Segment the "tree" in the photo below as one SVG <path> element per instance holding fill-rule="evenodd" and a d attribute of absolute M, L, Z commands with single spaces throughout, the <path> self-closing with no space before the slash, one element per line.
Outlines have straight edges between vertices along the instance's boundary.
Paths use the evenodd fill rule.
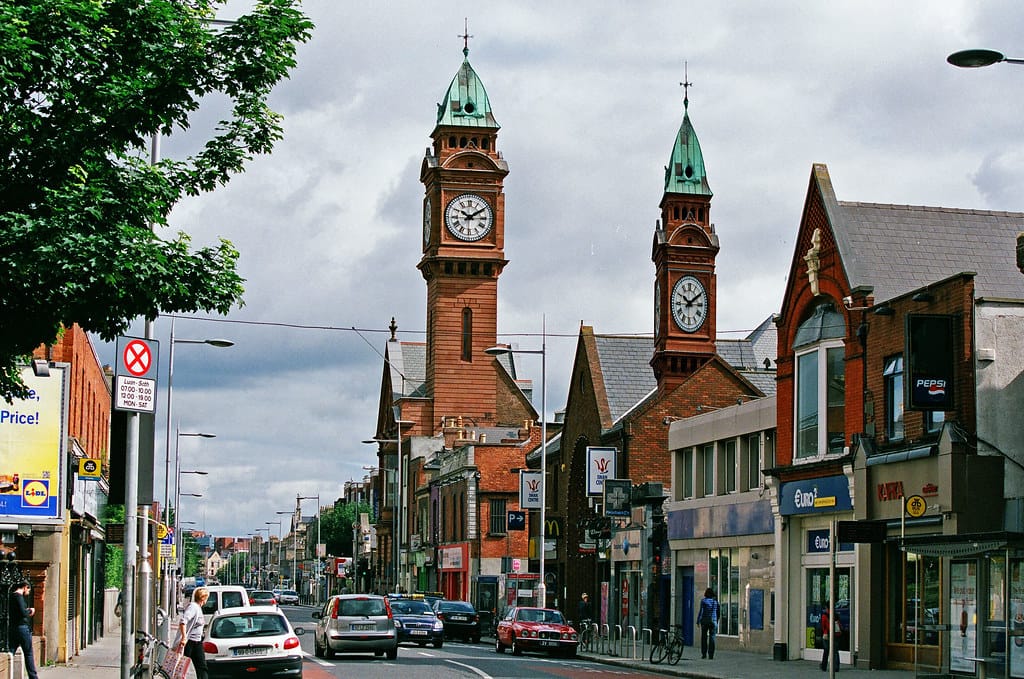
<path fill-rule="evenodd" d="M 297 46 L 309 39 L 313 24 L 297 9 L 300 0 L 258 0 L 251 12 L 223 27 L 213 19 L 223 0 L 10 0 L 0 4 L 0 313 L 0 395 L 7 400 L 28 397 L 17 367 L 38 346 L 54 342 L 62 328 L 75 323 L 109 341 L 124 333 L 134 318 L 154 319 L 161 313 L 212 311 L 224 314 L 241 301 L 243 280 L 236 271 L 238 253 L 229 241 L 193 251 L 186 233 L 163 238 L 171 209 L 180 199 L 212 191 L 225 183 L 257 154 L 267 154 L 282 135 L 281 118 L 266 105 L 270 90 L 294 68 Z M 163 159 L 150 165 L 150 137 L 189 128 L 189 116 L 210 100 L 230 103 L 230 111 L 198 152 L 183 159 Z"/>
<path fill-rule="evenodd" d="M 323 507 L 320 516 L 322 532 L 327 554 L 342 556 L 355 556 L 353 548 L 353 534 L 352 523 L 358 521 L 360 513 L 372 513 L 372 508 L 368 503 L 364 502 L 353 503 L 343 502 L 330 507 Z"/>

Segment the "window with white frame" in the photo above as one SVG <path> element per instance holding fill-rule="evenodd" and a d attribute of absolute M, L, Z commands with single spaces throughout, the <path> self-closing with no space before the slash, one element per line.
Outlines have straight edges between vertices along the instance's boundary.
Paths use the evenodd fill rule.
<path fill-rule="evenodd" d="M 702 480 L 702 496 L 712 496 L 715 494 L 714 479 L 714 444 L 707 444 L 701 447 L 701 453 L 698 463 L 700 467 L 700 476 Z"/>
<path fill-rule="evenodd" d="M 903 358 L 901 354 L 887 358 L 884 366 L 883 375 L 885 406 L 885 418 L 886 436 L 889 441 L 901 441 L 904 437 L 904 379 Z"/>
<path fill-rule="evenodd" d="M 845 321 L 831 304 L 823 304 L 816 308 L 811 318 L 800 325 L 794 343 L 796 363 L 795 390 L 795 458 L 799 460 L 815 458 L 825 454 L 842 452 L 846 441 L 845 426 Z"/>
<path fill-rule="evenodd" d="M 720 441 L 719 447 L 721 456 L 719 467 L 719 476 L 721 480 L 721 493 L 727 494 L 736 492 L 737 486 L 737 475 L 738 471 L 737 460 L 737 442 L 735 438 Z"/>
<path fill-rule="evenodd" d="M 760 442 L 761 436 L 759 432 L 745 436 L 742 441 L 741 456 L 741 477 L 743 481 L 740 489 L 745 491 L 761 489 L 761 481 Z"/>

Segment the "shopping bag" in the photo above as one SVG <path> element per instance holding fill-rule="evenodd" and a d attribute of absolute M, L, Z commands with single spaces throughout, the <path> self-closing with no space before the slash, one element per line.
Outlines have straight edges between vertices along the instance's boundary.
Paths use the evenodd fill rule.
<path fill-rule="evenodd" d="M 191 664 L 191 659 L 185 656 L 175 647 L 167 652 L 161 665 L 161 667 L 170 679 L 185 679 Z"/>

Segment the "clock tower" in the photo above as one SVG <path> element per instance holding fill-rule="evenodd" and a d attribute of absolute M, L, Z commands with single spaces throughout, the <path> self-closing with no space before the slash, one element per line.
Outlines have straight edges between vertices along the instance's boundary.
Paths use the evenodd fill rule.
<path fill-rule="evenodd" d="M 655 265 L 654 307 L 655 345 L 651 364 L 660 389 L 672 389 L 715 355 L 715 313 L 716 297 L 715 258 L 719 250 L 719 242 L 710 219 L 711 190 L 708 183 L 701 149 L 688 115 L 688 96 L 684 94 L 684 117 L 673 147 L 669 164 L 665 169 L 665 187 L 660 206 L 661 218 L 656 224 L 652 249 L 652 259 Z"/>
<path fill-rule="evenodd" d="M 507 261 L 504 257 L 504 205 L 503 180 L 509 170 L 497 147 L 498 129 L 485 88 L 468 60 L 468 46 L 463 49 L 464 60 L 438 107 L 432 145 L 427 150 L 419 174 L 425 189 L 423 204 L 423 254 L 418 266 L 427 284 L 426 395 L 433 398 L 433 421 L 447 415 L 468 415 L 479 419 L 481 425 L 495 417 L 498 381 L 484 350 L 497 344 L 497 281 Z"/>

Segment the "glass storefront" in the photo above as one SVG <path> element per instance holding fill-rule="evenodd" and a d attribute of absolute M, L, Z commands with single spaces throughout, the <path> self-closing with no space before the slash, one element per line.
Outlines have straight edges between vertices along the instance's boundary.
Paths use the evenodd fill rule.
<path fill-rule="evenodd" d="M 809 568 L 805 569 L 806 577 L 805 621 L 806 633 L 805 648 L 823 649 L 823 639 L 820 621 L 822 613 L 827 610 L 829 598 L 829 568 Z M 837 644 L 840 651 L 850 651 L 851 623 L 854 619 L 851 568 L 837 567 L 835 571 L 836 583 L 834 590 L 836 597 L 834 607 L 836 618 L 839 622 L 843 631 L 838 637 Z"/>

